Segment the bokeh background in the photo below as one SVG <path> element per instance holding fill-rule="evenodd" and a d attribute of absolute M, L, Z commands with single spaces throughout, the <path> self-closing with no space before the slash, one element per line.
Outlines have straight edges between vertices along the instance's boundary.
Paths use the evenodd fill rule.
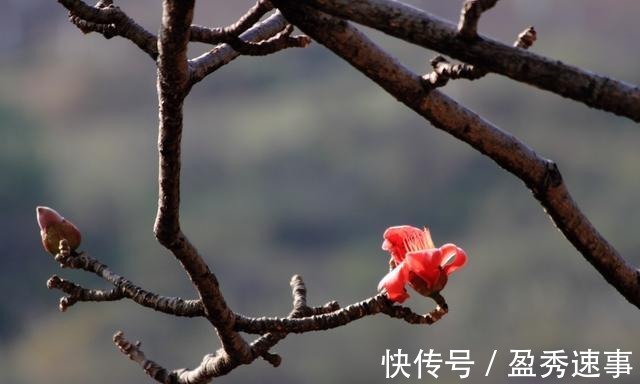
<path fill-rule="evenodd" d="M 387 255 L 379 249 L 384 228 L 396 224 L 430 225 L 436 243 L 455 242 L 469 252 L 469 266 L 453 276 L 444 292 L 452 311 L 436 326 L 413 326 L 379 315 L 333 330 L 289 337 L 273 349 L 285 359 L 276 370 L 263 361 L 241 367 L 219 381 L 279 383 L 386 382 L 380 360 L 386 349 L 401 349 L 413 359 L 420 349 L 434 349 L 446 358 L 450 349 L 469 349 L 475 363 L 468 382 L 582 382 L 589 379 L 572 379 L 570 365 L 564 379 L 508 378 L 511 349 L 531 349 L 539 366 L 541 351 L 564 349 L 571 358 L 573 350 L 632 351 L 632 373 L 615 381 L 635 384 L 639 376 L 638 310 L 623 299 L 558 232 L 522 183 L 467 146 L 428 124 L 317 43 L 306 49 L 293 49 L 262 58 L 241 57 L 198 85 L 187 100 L 184 136 L 182 226 L 216 272 L 231 308 L 247 315 L 284 315 L 290 310 L 289 278 L 297 273 L 305 277 L 312 305 L 334 299 L 345 305 L 372 295 L 387 266 Z M 46 290 L 45 281 L 54 273 L 91 287 L 106 287 L 100 279 L 75 271 L 61 271 L 41 247 L 33 208 L 41 204 L 56 208 L 82 228 L 84 248 L 134 282 L 160 294 L 194 297 L 193 289 L 177 262 L 153 239 L 152 226 L 155 214 L 157 105 L 154 63 L 127 41 L 82 34 L 66 20 L 66 11 L 53 0 L 4 0 L 0 14 L 0 231 L 3 248 L 0 276 L 0 383 L 150 383 L 140 368 L 118 353 L 110 338 L 118 330 L 141 342 L 147 355 L 169 368 L 192 367 L 219 346 L 211 328 L 203 319 L 176 319 L 124 301 L 104 304 L 80 303 L 61 314 L 56 307 L 60 293 Z M 491 74 L 478 82 L 452 81 L 443 91 L 525 141 L 542 155 L 556 160 L 574 197 L 599 230 L 634 264 L 639 264 L 640 182 L 638 175 L 640 130 L 635 123 Z M 640 83 L 637 49 L 639 1 L 503 0 L 481 19 L 481 32 L 510 44 L 527 25 L 535 25 L 539 34 L 535 52 L 626 81 Z M 252 1 L 198 2 L 196 23 L 222 26 L 236 20 Z M 371 36 L 415 71 L 423 72 L 433 53 L 368 30 Z M 157 31 L 161 3 L 136 0 L 119 4 L 150 30 Z M 457 20 L 461 1 L 414 1 L 409 2 L 449 20 Z M 438 383 L 457 383 L 459 378 L 443 365 Z M 421 313 L 433 307 L 429 300 L 412 298 L 409 304 Z M 483 376 L 493 350 L 498 350 L 490 377 Z M 395 382 L 418 382 L 413 366 L 411 379 L 395 378 Z M 191 54 L 197 55 L 207 47 L 194 45 Z M 597 382 L 613 382 L 605 372 Z M 421 381 L 437 382 L 425 375 Z"/>

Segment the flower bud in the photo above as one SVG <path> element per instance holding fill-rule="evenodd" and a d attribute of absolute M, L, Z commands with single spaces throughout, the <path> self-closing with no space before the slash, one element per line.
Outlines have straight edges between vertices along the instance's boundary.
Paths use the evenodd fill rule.
<path fill-rule="evenodd" d="M 80 232 L 74 224 L 67 220 L 54 210 L 50 208 L 40 206 L 36 208 L 37 214 L 37 219 L 44 248 L 50 253 L 54 255 L 58 253 L 60 241 L 66 239 L 69 247 L 72 251 L 79 247 L 81 240 L 81 236 Z"/>

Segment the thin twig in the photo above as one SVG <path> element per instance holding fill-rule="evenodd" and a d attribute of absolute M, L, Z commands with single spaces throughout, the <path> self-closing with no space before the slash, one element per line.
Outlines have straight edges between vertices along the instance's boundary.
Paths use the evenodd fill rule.
<path fill-rule="evenodd" d="M 269 1 L 264 0 L 260 0 L 232 25 L 225 27 L 210 28 L 192 24 L 190 40 L 193 41 L 211 44 L 215 44 L 228 43 L 230 38 L 234 38 L 245 32 L 255 24 L 267 13 L 274 8 Z"/>
<path fill-rule="evenodd" d="M 477 31 L 478 23 L 480 18 L 483 13 L 494 6 L 498 0 L 466 0 L 463 5 L 460 18 L 458 25 L 458 33 L 461 38 L 468 40 L 472 40 L 478 38 Z"/>
<path fill-rule="evenodd" d="M 266 0 L 260 0 L 250 9 L 235 23 L 229 26 L 225 27 L 210 28 L 197 25 L 191 25 L 190 41 L 194 41 L 211 44 L 220 44 L 224 43 L 228 44 L 236 51 L 244 55 L 259 56 L 267 55 L 289 47 L 306 47 L 309 43 L 309 39 L 305 36 L 290 36 L 293 29 L 285 24 L 280 33 L 263 41 L 252 41 L 249 39 L 245 40 L 241 35 L 260 20 L 260 18 L 273 9 L 272 4 Z"/>
<path fill-rule="evenodd" d="M 189 61 L 190 67 L 190 87 L 202 80 L 208 75 L 237 57 L 240 56 L 240 52 L 234 49 L 228 44 L 221 44 L 204 54 Z M 276 12 L 262 22 L 255 25 L 240 35 L 239 38 L 243 41 L 263 42 L 287 28 L 288 24 L 280 12 Z M 305 36 L 296 36 L 294 42 L 286 41 L 282 48 L 307 46 L 309 39 Z M 276 44 L 282 44 L 282 38 L 278 38 Z"/>
<path fill-rule="evenodd" d="M 119 331 L 114 334 L 113 339 L 114 342 L 120 351 L 127 356 L 133 361 L 139 364 L 147 374 L 159 383 L 175 383 L 175 375 L 154 361 L 147 359 L 144 353 L 141 349 L 141 343 L 139 342 L 133 343 L 126 339 L 122 331 Z"/>
<path fill-rule="evenodd" d="M 69 295 L 60 298 L 59 309 L 64 312 L 78 301 L 90 301 L 94 302 L 113 301 L 119 300 L 125 297 L 123 293 L 119 289 L 115 288 L 108 290 L 86 289 L 70 281 L 61 278 L 54 274 L 47 282 L 48 289 L 58 289 Z"/>
<path fill-rule="evenodd" d="M 270 317 L 252 318 L 238 315 L 236 322 L 236 329 L 247 333 L 261 334 L 268 332 L 301 333 L 331 329 L 340 327 L 367 316 L 383 313 L 391 317 L 402 319 L 411 324 L 431 324 L 438 320 L 446 313 L 446 309 L 439 306 L 433 311 L 424 315 L 415 314 L 410 308 L 396 305 L 388 299 L 384 293 L 377 295 L 329 313 L 307 317 L 299 319 Z"/>
<path fill-rule="evenodd" d="M 69 281 L 61 279 L 54 275 L 46 284 L 51 289 L 59 289 L 71 296 L 66 301 L 64 310 L 78 301 L 112 301 L 127 298 L 142 306 L 167 314 L 184 317 L 197 317 L 204 316 L 204 309 L 200 300 L 187 300 L 177 297 L 168 297 L 159 295 L 141 288 L 129 280 L 113 272 L 108 266 L 93 258 L 87 252 L 77 253 L 69 251 L 66 241 L 61 241 L 60 253 L 55 258 L 64 268 L 81 269 L 95 274 L 114 286 L 114 289 L 105 291 L 101 290 L 89 290 Z"/>
<path fill-rule="evenodd" d="M 303 35 L 291 36 L 294 27 L 288 26 L 285 29 L 276 35 L 266 40 L 254 43 L 245 41 L 239 37 L 234 37 L 229 39 L 228 44 L 235 50 L 244 55 L 253 56 L 264 56 L 289 48 L 297 47 L 298 48 L 304 48 L 308 46 L 311 41 L 308 37 Z"/>
<path fill-rule="evenodd" d="M 121 36 L 131 41 L 135 44 L 143 51 L 155 60 L 158 54 L 157 47 L 157 40 L 156 36 L 145 29 L 128 16 L 119 8 L 108 3 L 103 3 L 93 7 L 80 0 L 58 0 L 66 9 L 70 11 L 70 20 L 85 33 L 92 32 L 97 32 L 103 34 L 106 38 L 110 38 L 114 36 Z"/>

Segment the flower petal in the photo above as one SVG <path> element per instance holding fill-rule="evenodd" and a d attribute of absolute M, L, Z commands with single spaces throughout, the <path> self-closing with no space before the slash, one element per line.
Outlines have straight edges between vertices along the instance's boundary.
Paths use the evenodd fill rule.
<path fill-rule="evenodd" d="M 405 301 L 409 296 L 405 288 L 405 286 L 408 280 L 409 271 L 405 263 L 400 263 L 382 278 L 378 285 L 378 290 L 386 289 L 387 297 L 392 301 L 401 303 Z"/>
<path fill-rule="evenodd" d="M 37 221 L 40 229 L 42 230 L 51 225 L 56 224 L 62 223 L 64 218 L 56 211 L 48 207 L 39 206 L 36 208 L 37 216 Z"/>
<path fill-rule="evenodd" d="M 446 274 L 449 275 L 456 270 L 462 267 L 466 264 L 468 258 L 466 254 L 462 249 L 458 247 L 453 244 L 446 244 L 440 247 L 441 253 L 443 255 L 440 264 Z"/>
<path fill-rule="evenodd" d="M 411 252 L 406 254 L 405 262 L 410 270 L 412 272 L 426 282 L 432 289 L 438 280 L 441 273 L 439 261 L 442 257 L 439 249 L 429 249 L 421 251 Z"/>

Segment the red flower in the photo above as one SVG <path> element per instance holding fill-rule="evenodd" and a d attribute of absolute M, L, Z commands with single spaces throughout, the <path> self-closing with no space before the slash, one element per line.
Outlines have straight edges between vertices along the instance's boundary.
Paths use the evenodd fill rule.
<path fill-rule="evenodd" d="M 383 235 L 384 239 L 382 249 L 388 251 L 391 256 L 390 265 L 392 269 L 387 275 L 383 277 L 378 286 L 379 290 L 385 290 L 390 300 L 401 303 L 405 301 L 409 296 L 405 288 L 407 283 L 415 290 L 425 296 L 429 296 L 442 290 L 446 284 L 450 274 L 465 265 L 467 258 L 466 253 L 460 248 L 453 244 L 446 244 L 438 248 L 435 247 L 428 228 L 421 229 L 406 225 L 388 228 Z"/>
<path fill-rule="evenodd" d="M 37 209 L 37 219 L 40 230 L 43 245 L 46 250 L 54 255 L 58 253 L 60 240 L 66 239 L 71 250 L 75 250 L 80 244 L 81 240 L 81 236 L 80 232 L 75 225 L 63 217 L 56 211 L 50 208 L 39 206 Z"/>

